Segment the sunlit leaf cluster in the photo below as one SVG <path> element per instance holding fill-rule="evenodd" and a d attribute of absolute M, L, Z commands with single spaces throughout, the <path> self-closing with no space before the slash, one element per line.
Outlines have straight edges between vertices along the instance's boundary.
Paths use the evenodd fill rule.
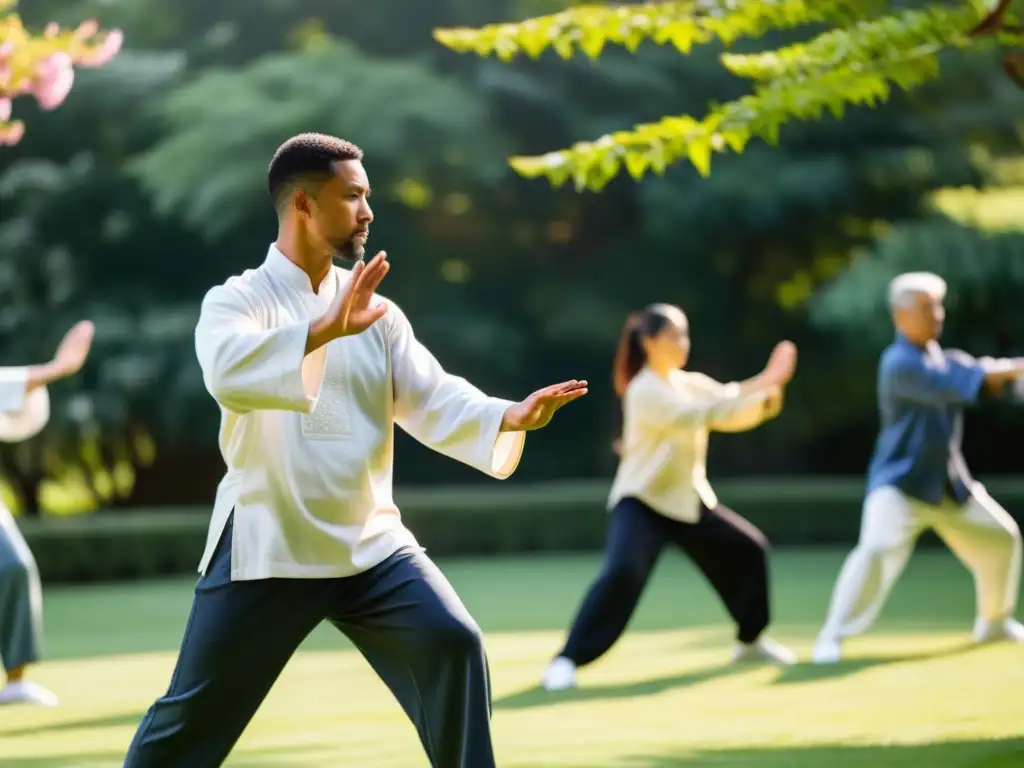
<path fill-rule="evenodd" d="M 453 50 L 509 60 L 522 53 L 535 58 L 550 49 L 567 59 L 578 52 L 597 58 L 608 44 L 635 51 L 643 41 L 675 46 L 684 55 L 695 45 L 718 40 L 727 46 L 742 38 L 757 38 L 770 31 L 826 23 L 832 27 L 804 42 L 754 54 L 723 53 L 721 62 L 730 72 L 752 82 L 752 92 L 736 100 L 711 106 L 705 117 L 670 116 L 539 156 L 510 157 L 512 168 L 527 178 L 545 177 L 556 187 L 571 181 L 577 189 L 599 190 L 624 170 L 637 180 L 650 172 L 661 174 L 670 165 L 687 160 L 703 175 L 709 175 L 713 153 L 741 152 L 753 137 L 775 144 L 782 126 L 790 120 L 812 120 L 831 114 L 840 118 L 848 105 L 875 106 L 889 99 L 895 88 L 909 91 L 940 76 L 938 55 L 947 48 L 966 49 L 991 41 L 1011 45 L 1020 42 L 1020 31 L 1004 4 L 985 1 L 924 4 L 915 9 L 885 13 L 887 4 L 834 0 L 693 0 L 614 6 L 584 5 L 517 23 L 497 24 L 477 29 L 439 29 L 435 39 Z M 979 28 L 993 16 L 997 4 L 999 21 L 979 34 Z"/>

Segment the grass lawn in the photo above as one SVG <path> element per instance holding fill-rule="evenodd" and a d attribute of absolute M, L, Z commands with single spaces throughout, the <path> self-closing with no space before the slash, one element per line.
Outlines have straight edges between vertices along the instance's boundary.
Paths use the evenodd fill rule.
<path fill-rule="evenodd" d="M 834 667 L 734 667 L 727 664 L 732 632 L 723 609 L 689 564 L 673 554 L 664 558 L 627 636 L 608 656 L 581 673 L 581 689 L 553 696 L 536 690 L 537 680 L 598 562 L 594 556 L 442 561 L 441 565 L 486 632 L 494 686 L 494 731 L 501 768 L 667 768 L 671 766 L 753 766 L 773 768 L 885 767 L 1007 768 L 1024 766 L 1024 647 L 1004 644 L 974 649 L 966 647 L 974 606 L 972 581 L 948 552 L 934 549 L 917 553 L 874 632 L 849 644 L 850 659 Z M 48 661 L 34 675 L 63 698 L 60 709 L 5 708 L 0 716 L 0 764 L 6 768 L 98 768 L 118 765 L 144 709 L 166 687 L 190 601 L 191 579 L 133 585 L 50 589 L 46 594 Z M 321 627 L 287 668 L 226 765 L 231 766 L 400 768 L 426 765 L 414 732 L 385 687 L 334 629 Z M 774 558 L 775 637 L 791 644 L 806 659 L 844 552 L 780 552 Z"/>

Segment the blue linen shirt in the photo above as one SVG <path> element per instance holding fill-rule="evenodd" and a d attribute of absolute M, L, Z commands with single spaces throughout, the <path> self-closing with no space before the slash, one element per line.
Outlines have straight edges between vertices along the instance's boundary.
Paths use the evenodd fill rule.
<path fill-rule="evenodd" d="M 881 425 L 868 471 L 867 492 L 886 486 L 894 486 L 910 497 L 936 506 L 949 496 L 961 504 L 968 500 L 973 482 L 961 450 L 963 407 L 978 403 L 986 374 L 980 364 L 968 356 L 934 347 L 930 350 L 916 346 L 898 334 L 896 340 L 882 352 L 877 377 L 877 395 Z"/>

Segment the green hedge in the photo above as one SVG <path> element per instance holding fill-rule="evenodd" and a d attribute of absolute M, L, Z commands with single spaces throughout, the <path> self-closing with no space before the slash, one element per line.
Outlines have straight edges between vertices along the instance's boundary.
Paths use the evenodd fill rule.
<path fill-rule="evenodd" d="M 606 521 L 605 502 L 608 486 L 604 481 L 526 485 L 495 483 L 484 486 L 398 491 L 395 496 L 407 525 L 432 555 L 490 554 L 541 551 L 588 551 L 602 548 Z M 121 510 L 65 519 L 21 520 L 20 524 L 46 581 L 119 580 L 194 573 L 204 545 L 210 510 L 157 508 L 145 510 Z M 762 529 L 775 545 L 850 545 L 857 537 L 863 486 L 861 479 L 806 478 L 784 479 L 774 478 L 717 483 L 720 498 Z M 988 480 L 988 488 L 1016 517 L 1024 522 L 1024 478 L 1020 479 Z"/>

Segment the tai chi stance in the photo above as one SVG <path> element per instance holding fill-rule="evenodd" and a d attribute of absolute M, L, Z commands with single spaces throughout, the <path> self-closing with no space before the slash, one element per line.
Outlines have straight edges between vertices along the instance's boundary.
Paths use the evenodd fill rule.
<path fill-rule="evenodd" d="M 129 768 L 210 768 L 221 765 L 299 644 L 324 619 L 346 634 L 387 684 L 415 726 L 430 764 L 436 768 L 493 768 L 488 670 L 480 630 L 444 577 L 403 524 L 392 497 L 394 423 L 435 450 L 499 479 L 512 475 L 522 453 L 526 431 L 544 427 L 558 408 L 586 393 L 586 382 L 571 381 L 545 388 L 518 403 L 486 396 L 463 379 L 449 374 L 417 339 L 402 309 L 374 292 L 390 267 L 383 251 L 364 265 L 363 250 L 373 218 L 369 204 L 370 187 L 359 148 L 338 138 L 304 133 L 283 143 L 269 166 L 269 191 L 279 214 L 279 234 L 262 264 L 210 290 L 203 302 L 195 340 L 206 386 L 222 410 L 220 442 L 227 469 L 217 494 L 193 603 L 170 686 L 143 717 L 125 760 Z M 336 253 L 357 262 L 351 272 L 332 265 Z"/>
<path fill-rule="evenodd" d="M 795 661 L 792 652 L 762 635 L 769 623 L 768 544 L 761 532 L 734 512 L 720 505 L 705 475 L 709 431 L 746 431 L 777 415 L 782 403 L 782 389 L 795 373 L 796 349 L 790 342 L 779 343 L 762 373 L 741 383 L 722 384 L 702 374 L 680 370 L 687 362 L 691 343 L 687 317 L 675 306 L 655 304 L 627 319 L 614 365 L 614 387 L 622 400 L 624 427 L 619 449 L 621 459 L 608 502 L 611 510 L 603 569 L 584 598 L 564 646 L 545 672 L 542 685 L 550 691 L 575 686 L 577 668 L 595 661 L 611 648 L 625 630 L 658 558 L 667 544 L 677 545 L 694 561 L 717 591 L 738 626 L 735 659 L 764 657 L 783 664 Z"/>
<path fill-rule="evenodd" d="M 58 699 L 52 692 L 25 677 L 26 667 L 39 661 L 42 653 L 42 596 L 40 579 L 36 563 L 9 510 L 0 503 L 0 654 L 6 673 L 7 684 L 0 690 L 0 704 L 25 703 L 53 706 L 58 705 Z M 0 368 L 0 442 L 18 442 L 33 437 L 45 427 L 50 415 L 48 384 L 80 371 L 88 355 L 94 332 L 92 323 L 85 321 L 75 325 L 62 340 L 52 361 L 38 365 Z"/>
<path fill-rule="evenodd" d="M 1000 396 L 1024 373 L 1022 361 L 981 359 L 941 348 L 938 342 L 945 318 L 944 303 L 947 287 L 939 276 L 928 273 L 905 273 L 890 283 L 889 302 L 898 336 L 880 357 L 877 388 L 881 428 L 869 468 L 859 542 L 846 559 L 834 589 L 828 614 L 812 655 L 818 664 L 839 661 L 842 639 L 864 632 L 873 623 L 923 531 L 932 528 L 974 575 L 978 611 L 973 636 L 980 642 L 1003 637 L 1024 643 L 1024 627 L 1013 618 L 1021 574 L 1021 534 L 1014 520 L 969 473 L 960 448 L 963 408 L 986 396 Z"/>

